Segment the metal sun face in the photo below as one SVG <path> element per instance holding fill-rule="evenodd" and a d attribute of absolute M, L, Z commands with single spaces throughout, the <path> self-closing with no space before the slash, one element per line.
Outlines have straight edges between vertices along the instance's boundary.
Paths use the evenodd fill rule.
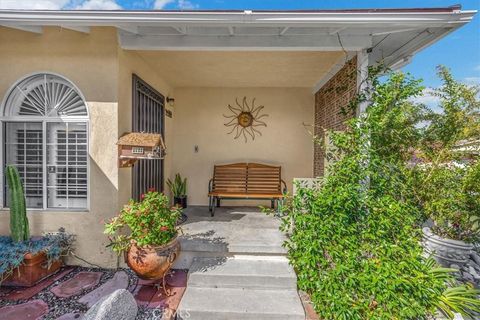
<path fill-rule="evenodd" d="M 243 112 L 239 114 L 237 118 L 238 122 L 238 124 L 244 128 L 251 126 L 253 123 L 253 117 L 251 113 L 249 112 Z"/>
<path fill-rule="evenodd" d="M 244 97 L 241 104 L 239 103 L 238 98 L 235 99 L 236 105 L 235 107 L 228 105 L 229 110 L 231 111 L 231 115 L 222 115 L 226 118 L 231 120 L 223 125 L 227 127 L 232 127 L 231 131 L 227 133 L 230 134 L 235 133 L 234 140 L 242 136 L 247 143 L 249 137 L 254 140 L 257 134 L 261 136 L 261 132 L 257 128 L 261 126 L 267 127 L 266 123 L 260 119 L 269 116 L 266 114 L 260 114 L 264 106 L 255 107 L 255 98 L 253 98 L 251 105 L 248 104 L 246 96 Z"/>

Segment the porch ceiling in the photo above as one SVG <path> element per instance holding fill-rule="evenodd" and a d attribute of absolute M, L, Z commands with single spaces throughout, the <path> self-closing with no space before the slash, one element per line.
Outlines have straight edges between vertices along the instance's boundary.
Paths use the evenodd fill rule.
<path fill-rule="evenodd" d="M 231 51 L 222 52 L 218 51 L 136 51 L 139 55 L 149 63 L 157 72 L 165 77 L 173 87 L 306 87 L 311 88 L 331 70 L 334 65 L 344 58 L 344 53 L 336 51 L 322 52 L 305 52 L 295 51 L 291 52 L 281 51 L 241 51 L 237 52 Z"/>

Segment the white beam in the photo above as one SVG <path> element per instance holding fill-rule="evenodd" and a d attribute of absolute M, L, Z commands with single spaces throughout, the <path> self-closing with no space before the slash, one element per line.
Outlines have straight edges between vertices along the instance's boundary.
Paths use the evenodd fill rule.
<path fill-rule="evenodd" d="M 406 29 L 403 29 L 387 31 L 372 33 L 371 35 L 373 36 L 377 36 L 391 34 L 399 33 L 403 32 L 407 32 L 411 31 L 418 30 L 417 28 L 410 28 Z"/>
<path fill-rule="evenodd" d="M 337 36 L 302 36 L 302 37 L 286 35 L 264 36 L 239 35 L 231 36 L 207 36 L 179 35 L 174 36 L 170 35 L 155 35 L 138 37 L 124 33 L 120 35 L 120 44 L 122 48 L 133 50 L 295 50 L 303 50 L 308 51 L 312 50 L 333 51 L 357 51 L 372 46 L 372 41 L 370 36 L 342 36 L 340 44 Z"/>
<path fill-rule="evenodd" d="M 285 27 L 280 31 L 280 35 L 285 35 L 285 33 L 291 28 L 289 27 Z"/>
<path fill-rule="evenodd" d="M 337 28 L 332 31 L 329 32 L 329 35 L 334 35 L 348 28 L 347 26 L 344 26 Z"/>
<path fill-rule="evenodd" d="M 116 25 L 117 28 L 122 30 L 133 34 L 137 34 L 139 33 L 138 28 L 138 26 L 134 25 L 128 25 L 124 24 L 126 25 Z"/>
<path fill-rule="evenodd" d="M 366 50 L 362 50 L 357 53 L 357 92 L 362 92 L 369 88 L 371 84 L 368 78 L 369 54 Z M 357 116 L 365 112 L 368 105 L 368 101 L 369 97 L 366 97 L 366 100 L 360 102 L 356 111 Z"/>
<path fill-rule="evenodd" d="M 76 26 L 66 25 L 62 25 L 61 28 L 70 30 L 82 33 L 89 34 L 90 32 L 90 27 L 86 26 Z"/>
<path fill-rule="evenodd" d="M 180 26 L 173 26 L 171 27 L 180 33 L 180 34 L 185 35 L 187 34 L 187 28 L 184 26 L 178 27 Z"/>
<path fill-rule="evenodd" d="M 40 26 L 21 25 L 3 24 L 4 23 L 0 24 L 5 27 L 19 30 L 32 33 L 41 34 L 43 33 L 43 28 Z"/>

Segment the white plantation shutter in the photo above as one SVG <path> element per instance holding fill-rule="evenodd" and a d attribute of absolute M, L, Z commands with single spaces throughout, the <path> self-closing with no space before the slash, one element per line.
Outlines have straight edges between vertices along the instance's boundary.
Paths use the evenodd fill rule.
<path fill-rule="evenodd" d="M 87 208 L 88 190 L 88 113 L 86 104 L 79 91 L 68 80 L 53 74 L 43 73 L 28 77 L 16 84 L 8 95 L 3 110 L 2 125 L 3 129 L 4 159 L 4 165 L 14 164 L 18 169 L 24 184 L 28 208 L 83 209 Z M 9 206 L 8 188 L 3 178 L 3 206 Z"/>

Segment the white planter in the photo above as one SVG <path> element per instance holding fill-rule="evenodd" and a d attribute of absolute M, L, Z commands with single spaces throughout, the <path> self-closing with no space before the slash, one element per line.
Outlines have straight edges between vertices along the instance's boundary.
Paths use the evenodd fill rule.
<path fill-rule="evenodd" d="M 466 263 L 470 258 L 473 249 L 473 245 L 462 241 L 443 238 L 434 234 L 429 227 L 423 227 L 423 237 L 422 244 L 426 253 L 433 256 L 436 261 L 443 266 L 448 267 L 452 264 L 460 266 Z"/>

